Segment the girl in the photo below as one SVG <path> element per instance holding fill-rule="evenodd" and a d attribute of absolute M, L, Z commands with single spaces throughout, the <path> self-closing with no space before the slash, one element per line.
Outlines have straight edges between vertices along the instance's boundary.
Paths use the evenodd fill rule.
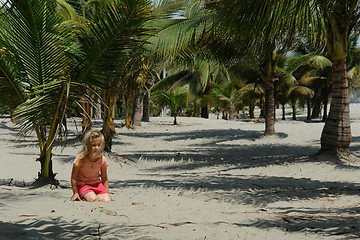
<path fill-rule="evenodd" d="M 93 201 L 102 201 L 106 202 L 111 200 L 109 192 L 109 181 L 107 175 L 108 162 L 102 154 L 105 143 L 104 137 L 100 131 L 96 130 L 91 130 L 86 132 L 83 139 L 83 148 L 74 161 L 71 177 L 71 183 L 73 192 L 72 201 L 80 200 Z"/>

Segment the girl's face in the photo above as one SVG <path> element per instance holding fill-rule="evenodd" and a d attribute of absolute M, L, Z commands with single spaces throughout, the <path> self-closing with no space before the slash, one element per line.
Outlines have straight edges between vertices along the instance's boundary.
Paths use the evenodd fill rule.
<path fill-rule="evenodd" d="M 101 145 L 102 141 L 101 138 L 95 138 L 97 139 L 93 139 L 91 144 L 90 145 L 90 154 L 89 154 L 91 159 L 94 160 L 95 160 L 101 155 L 102 151 Z"/>

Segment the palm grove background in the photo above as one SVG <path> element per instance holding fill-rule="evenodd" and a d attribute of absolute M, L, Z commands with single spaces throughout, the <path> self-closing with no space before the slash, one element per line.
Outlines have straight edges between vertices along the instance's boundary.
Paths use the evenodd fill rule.
<path fill-rule="evenodd" d="M 328 152 L 341 157 L 348 153 L 351 135 L 349 104 L 350 98 L 354 93 L 353 101 L 358 101 L 360 55 L 358 42 L 360 2 L 355 0 L 329 1 L 321 0 L 307 1 L 279 0 L 257 1 L 165 0 L 161 1 L 133 0 L 2 0 L 0 7 L 0 103 L 2 113 L 7 113 L 19 128 L 21 134 L 35 133 L 39 142 L 40 179 L 55 181 L 51 161 L 53 144 L 66 136 L 66 118 L 82 117 L 82 131 L 90 130 L 93 118 L 101 118 L 103 122 L 102 130 L 106 139 L 106 151 L 111 151 L 111 138 L 115 134 L 114 117 L 122 117 L 127 128 L 136 126 L 167 109 L 177 125 L 176 116 L 186 116 L 208 118 L 211 112 L 224 119 L 245 118 L 264 118 L 264 135 L 275 135 L 275 108 L 282 108 L 282 120 L 286 117 L 287 106 L 291 106 L 292 119 L 296 120 L 297 108 L 307 111 L 307 120 L 321 120 L 326 122 L 321 137 L 321 152 Z M 255 117 L 255 108 L 260 109 L 260 115 Z"/>

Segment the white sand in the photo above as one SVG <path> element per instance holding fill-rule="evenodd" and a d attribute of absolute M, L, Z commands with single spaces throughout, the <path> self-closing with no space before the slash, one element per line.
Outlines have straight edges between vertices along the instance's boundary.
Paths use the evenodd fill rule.
<path fill-rule="evenodd" d="M 17 138 L 17 133 L 9 119 L 0 118 L 0 157 L 1 161 L 0 188 L 0 239 L 275 239 L 349 239 L 360 237 L 360 194 L 360 169 L 359 164 L 345 165 L 323 157 L 318 158 L 312 157 L 320 148 L 320 136 L 324 124 L 320 122 L 307 123 L 303 121 L 277 120 L 275 127 L 277 136 L 263 137 L 264 123 L 191 118 L 178 118 L 179 126 L 172 126 L 172 117 L 157 117 L 133 130 L 117 128 L 117 135 L 113 141 L 113 151 L 129 159 L 127 164 L 118 161 L 114 155 L 107 155 L 110 162 L 109 173 L 111 193 L 114 201 L 107 203 L 71 202 L 70 174 L 73 160 L 81 147 L 74 123 L 69 121 L 70 133 L 66 148 L 57 147 L 53 153 L 54 168 L 61 187 L 50 186 L 34 187 L 30 185 L 40 169 L 40 163 L 35 161 L 39 151 L 34 137 Z M 360 156 L 360 105 L 351 105 L 352 132 L 353 138 L 350 149 L 354 155 Z"/>

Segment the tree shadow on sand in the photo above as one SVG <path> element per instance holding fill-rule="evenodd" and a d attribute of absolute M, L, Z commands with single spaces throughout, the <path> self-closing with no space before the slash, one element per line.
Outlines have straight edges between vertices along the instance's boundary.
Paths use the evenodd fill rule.
<path fill-rule="evenodd" d="M 1 239 L 35 240 L 42 239 L 105 239 L 109 239 L 136 236 L 136 229 L 128 227 L 122 224 L 110 225 L 101 224 L 101 222 L 90 224 L 82 222 L 78 220 L 68 221 L 60 217 L 53 217 L 49 219 L 40 219 L 25 215 L 21 217 L 33 218 L 31 219 L 27 219 L 14 222 L 0 222 L 0 233 Z"/>
<path fill-rule="evenodd" d="M 179 170 L 194 169 L 222 165 L 235 165 L 239 168 L 265 167 L 270 165 L 301 162 L 306 161 L 324 161 L 324 158 L 319 159 L 316 155 L 320 149 L 320 140 L 314 141 L 312 145 L 299 145 L 289 144 L 286 142 L 287 134 L 280 132 L 271 138 L 273 142 L 261 143 L 260 139 L 265 138 L 262 131 L 255 131 L 235 129 L 221 130 L 215 130 L 205 130 L 176 133 L 120 133 L 113 141 L 113 145 L 122 145 L 121 138 L 122 135 L 128 135 L 138 138 L 148 139 L 149 144 L 152 144 L 150 139 L 161 138 L 164 142 L 163 150 L 144 150 L 139 152 L 127 153 L 126 156 L 136 162 L 136 159 L 145 159 L 151 161 L 184 161 L 191 160 L 186 163 L 179 165 L 161 167 L 152 169 L 155 171 L 160 170 Z M 166 142 L 187 141 L 192 140 L 199 140 L 194 144 L 189 144 L 178 149 L 166 149 Z M 350 168 L 341 162 L 330 158 L 325 160 L 336 164 L 340 167 Z M 241 140 L 245 142 L 239 143 Z"/>
<path fill-rule="evenodd" d="M 146 179 L 119 181 L 111 182 L 110 188 L 133 188 L 160 189 L 173 190 L 180 193 L 186 197 L 193 197 L 194 193 L 202 195 L 208 201 L 214 201 L 232 203 L 235 209 L 240 209 L 235 206 L 249 206 L 258 210 L 252 213 L 244 212 L 224 212 L 223 214 L 253 215 L 254 218 L 240 216 L 241 222 L 228 221 L 223 218 L 226 223 L 242 227 L 253 227 L 265 230 L 272 228 L 277 228 L 286 232 L 308 232 L 319 236 L 340 235 L 344 237 L 360 237 L 359 225 L 360 221 L 360 202 L 351 206 L 331 207 L 331 202 L 327 206 L 311 206 L 319 201 L 326 201 L 336 199 L 341 196 L 359 196 L 360 186 L 352 183 L 337 181 L 322 181 L 305 178 L 279 177 L 251 175 L 237 175 L 224 173 L 208 172 L 204 174 L 198 174 L 194 172 L 186 173 L 168 174 L 145 173 L 138 178 L 148 178 Z M 299 206 L 298 202 L 304 202 L 305 206 Z"/>
<path fill-rule="evenodd" d="M 209 195 L 212 199 L 237 204 L 247 204 L 261 208 L 265 207 L 272 203 L 283 201 L 311 200 L 316 198 L 331 197 L 342 195 L 352 195 L 359 196 L 360 192 L 360 187 L 356 184 L 337 181 L 320 181 L 307 178 L 278 177 L 270 176 L 246 175 L 221 174 L 213 173 L 204 174 L 200 175 L 196 173 L 187 173 L 183 174 L 161 174 L 162 180 L 159 180 L 157 176 L 152 175 L 152 179 L 131 180 L 111 182 L 111 188 L 132 188 L 136 187 L 153 188 L 161 188 L 181 191 L 182 190 L 191 192 L 199 191 Z"/>
<path fill-rule="evenodd" d="M 333 165 L 336 169 L 358 171 L 360 167 L 348 165 L 329 155 L 317 155 L 320 149 L 320 141 L 318 140 L 309 145 L 286 144 L 287 133 L 278 133 L 272 143 L 255 142 L 263 137 L 263 131 L 248 131 L 236 129 L 228 130 L 206 130 L 176 133 L 130 133 L 131 136 L 145 139 L 160 138 L 167 142 L 201 139 L 194 145 L 184 147 L 178 150 L 167 150 L 165 145 L 162 151 L 150 150 L 127 154 L 131 159 L 143 159 L 149 161 L 169 162 L 172 164 L 156 164 L 141 171 L 138 180 L 115 181 L 111 183 L 111 187 L 120 188 L 132 188 L 137 187 L 150 188 L 162 188 L 172 190 L 188 192 L 201 192 L 211 200 L 242 205 L 246 204 L 259 209 L 254 215 L 259 214 L 274 216 L 239 222 L 226 223 L 242 227 L 253 227 L 261 229 L 277 228 L 286 232 L 301 232 L 314 234 L 318 237 L 339 235 L 342 239 L 349 239 L 360 236 L 360 213 L 360 203 L 350 206 L 327 208 L 323 207 L 292 207 L 292 203 L 299 201 L 311 202 L 324 198 L 336 198 L 342 196 L 351 196 L 360 197 L 360 186 L 354 183 L 341 181 L 323 181 L 307 178 L 249 175 L 242 175 L 235 170 L 299 163 L 327 163 Z M 354 144 L 349 148 L 356 153 L 360 152 L 359 137 L 353 137 Z M 270 208 L 271 204 L 283 202 L 286 207 Z M 121 145 L 121 133 L 114 142 Z M 244 139 L 245 144 L 239 144 L 231 142 Z M 246 214 L 237 212 L 223 214 Z"/>
<path fill-rule="evenodd" d="M 360 238 L 360 229 L 359 225 L 360 221 L 360 215 L 344 215 L 344 211 L 348 213 L 359 213 L 360 207 L 352 208 L 332 210 L 331 215 L 323 210 L 304 210 L 300 211 L 297 209 L 286 209 L 281 214 L 277 214 L 276 216 L 271 218 L 259 219 L 256 221 L 252 221 L 233 223 L 231 224 L 241 227 L 253 227 L 264 230 L 271 229 L 278 229 L 287 232 L 302 232 L 306 235 L 311 236 L 310 234 L 317 234 L 311 239 L 326 239 L 326 237 L 338 237 L 335 239 L 356 239 Z M 264 212 L 262 213 L 253 213 L 256 214 L 274 214 L 269 212 Z M 291 214 L 286 214 L 286 212 L 291 212 Z"/>

